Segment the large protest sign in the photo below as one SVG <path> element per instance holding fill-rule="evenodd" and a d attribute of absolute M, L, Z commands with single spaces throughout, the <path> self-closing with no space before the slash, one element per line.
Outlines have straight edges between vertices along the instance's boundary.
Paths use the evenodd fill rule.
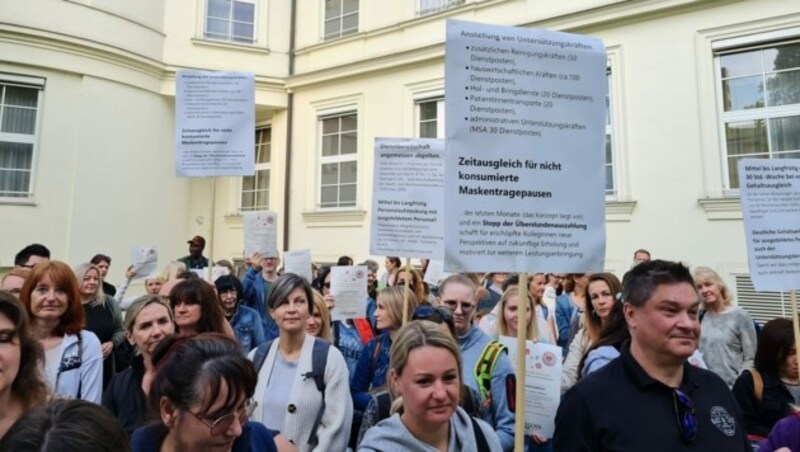
<path fill-rule="evenodd" d="M 342 320 L 358 318 L 366 316 L 367 282 L 367 266 L 333 266 L 330 273 L 331 278 L 330 293 L 334 297 L 335 307 L 331 312 L 331 316 L 332 320 Z"/>
<path fill-rule="evenodd" d="M 443 251 L 444 229 L 443 215 L 444 161 L 444 141 L 432 139 L 375 138 L 374 181 L 371 222 L 370 253 L 374 255 L 402 256 L 411 257 L 441 259 Z"/>
<path fill-rule="evenodd" d="M 229 176 L 245 176 L 254 174 L 255 119 L 254 88 L 254 75 L 250 73 L 191 71 L 177 71 L 176 77 L 175 158 L 177 175 L 185 177 Z"/>
<path fill-rule="evenodd" d="M 445 269 L 449 271 L 519 271 L 545 268 L 557 272 L 602 271 L 605 249 L 604 203 L 605 199 L 604 166 L 605 100 L 607 92 L 605 50 L 602 42 L 594 38 L 542 30 L 486 25 L 451 20 L 447 23 L 445 100 L 447 142 L 445 188 Z"/>
<path fill-rule="evenodd" d="M 738 169 L 743 216 L 748 252 L 750 274 L 755 288 L 760 291 L 780 291 L 797 289 L 800 284 L 800 160 L 796 159 L 741 159 L 738 163 Z"/>
<path fill-rule="evenodd" d="M 261 257 L 278 257 L 277 240 L 277 213 L 269 211 L 243 212 L 243 228 L 244 236 L 245 256 L 250 256 L 256 252 L 260 253 Z"/>

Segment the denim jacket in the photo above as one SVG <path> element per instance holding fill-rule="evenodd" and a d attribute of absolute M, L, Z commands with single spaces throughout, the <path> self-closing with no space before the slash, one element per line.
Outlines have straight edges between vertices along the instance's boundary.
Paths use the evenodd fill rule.
<path fill-rule="evenodd" d="M 241 304 L 238 304 L 230 321 L 231 326 L 237 339 L 243 348 L 245 354 L 262 343 L 266 341 L 265 335 L 260 317 L 257 311 Z"/>

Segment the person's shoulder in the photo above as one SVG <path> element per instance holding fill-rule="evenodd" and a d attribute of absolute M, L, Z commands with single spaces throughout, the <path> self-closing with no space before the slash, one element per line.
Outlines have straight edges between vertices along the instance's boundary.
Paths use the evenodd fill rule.
<path fill-rule="evenodd" d="M 247 448 L 243 450 L 255 452 L 264 452 L 277 451 L 277 447 L 275 443 L 274 438 L 277 432 L 271 430 L 259 422 L 247 421 L 242 426 L 244 434 L 241 436 L 248 438 Z"/>
<path fill-rule="evenodd" d="M 154 422 L 138 428 L 134 431 L 131 437 L 131 450 L 134 452 L 150 452 L 160 449 L 159 439 L 163 426 L 160 422 L 156 423 Z"/>
<path fill-rule="evenodd" d="M 687 365 L 684 367 L 685 372 L 689 374 L 690 378 L 700 385 L 707 388 L 712 389 L 724 390 L 723 392 L 730 395 L 730 389 L 723 379 L 715 373 L 709 370 L 692 365 Z"/>
<path fill-rule="evenodd" d="M 608 394 L 622 388 L 627 388 L 630 384 L 629 380 L 625 375 L 624 365 L 621 359 L 612 359 L 609 363 L 597 370 L 587 375 L 568 391 L 575 391 L 584 395 L 584 397 L 604 397 Z"/>
<path fill-rule="evenodd" d="M 83 348 L 89 349 L 96 348 L 100 350 L 101 344 L 97 336 L 93 332 L 84 329 L 80 331 L 81 339 L 83 342 Z"/>
<path fill-rule="evenodd" d="M 397 441 L 402 434 L 403 427 L 399 420 L 399 415 L 396 414 L 382 420 L 376 424 L 367 431 L 358 447 L 357 451 L 375 451 L 398 450 L 391 446 L 397 446 Z"/>

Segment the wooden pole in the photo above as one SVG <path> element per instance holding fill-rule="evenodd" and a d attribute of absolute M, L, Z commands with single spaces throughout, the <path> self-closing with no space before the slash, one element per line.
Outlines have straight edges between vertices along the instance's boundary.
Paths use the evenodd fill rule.
<path fill-rule="evenodd" d="M 528 301 L 528 274 L 524 272 L 519 274 L 518 298 L 517 343 L 516 370 L 515 417 L 516 422 L 515 427 L 515 452 L 524 452 L 525 442 L 525 384 L 527 325 Z M 533 316 L 534 326 L 536 323 L 535 310 Z"/>
<path fill-rule="evenodd" d="M 406 258 L 405 270 L 407 274 L 407 279 L 404 285 L 403 296 L 403 315 L 402 324 L 404 325 L 409 321 L 408 311 L 410 288 L 413 278 L 411 272 L 411 258 Z"/>
<path fill-rule="evenodd" d="M 210 226 L 210 231 L 208 241 L 208 253 L 209 265 L 207 269 L 207 279 L 213 286 L 213 274 L 212 270 L 214 263 L 213 257 L 214 255 L 214 241 L 215 227 L 216 205 L 216 188 L 217 176 L 212 177 L 211 186 L 211 203 Z"/>
<path fill-rule="evenodd" d="M 796 291 L 791 289 L 790 293 L 791 311 L 792 309 L 793 325 L 794 337 L 796 350 L 800 351 L 800 321 L 798 318 L 798 311 L 796 297 Z"/>

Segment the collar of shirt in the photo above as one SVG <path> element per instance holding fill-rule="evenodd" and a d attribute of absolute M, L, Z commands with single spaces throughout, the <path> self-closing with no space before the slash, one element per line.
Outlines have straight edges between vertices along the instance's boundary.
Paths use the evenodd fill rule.
<path fill-rule="evenodd" d="M 658 386 L 670 391 L 674 389 L 655 379 L 648 374 L 635 359 L 630 352 L 630 340 L 621 345 L 621 358 L 626 373 L 630 376 L 631 380 L 641 387 Z M 695 370 L 693 366 L 687 362 L 684 362 L 683 378 L 679 387 L 684 392 L 688 394 L 694 391 L 699 386 L 699 382 L 695 375 Z"/>

